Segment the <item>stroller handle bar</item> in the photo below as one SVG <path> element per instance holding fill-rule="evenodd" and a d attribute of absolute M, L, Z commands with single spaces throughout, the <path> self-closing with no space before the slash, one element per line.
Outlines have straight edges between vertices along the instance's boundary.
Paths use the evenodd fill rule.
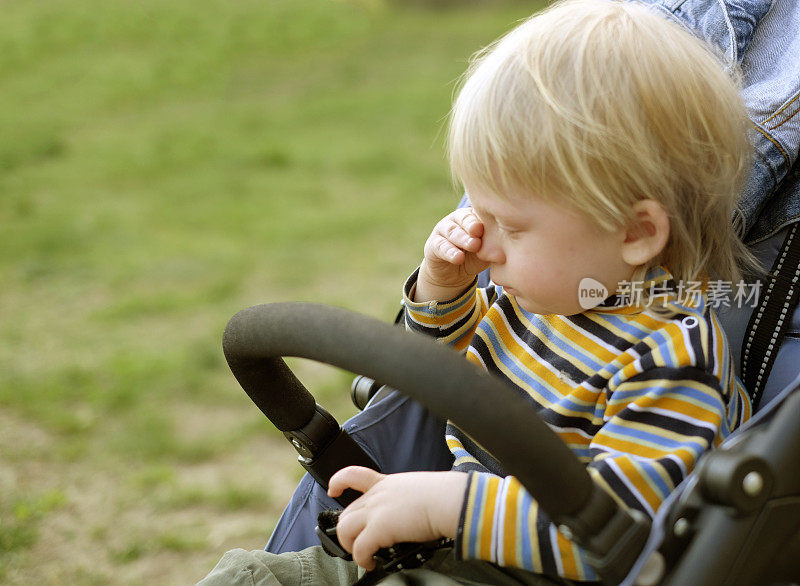
<path fill-rule="evenodd" d="M 313 304 L 277 303 L 256 306 L 240 311 L 228 323 L 223 340 L 224 353 L 233 374 L 254 402 L 279 429 L 287 431 L 300 427 L 313 415 L 315 400 L 280 358 L 290 356 L 312 359 L 379 380 L 420 402 L 442 418 L 449 419 L 480 443 L 533 493 L 547 512 L 569 515 L 578 511 L 588 498 L 593 484 L 585 469 L 568 448 L 532 410 L 529 404 L 511 388 L 465 360 L 463 356 L 431 339 L 347 310 Z"/>
<path fill-rule="evenodd" d="M 316 410 L 315 400 L 285 364 L 282 356 L 307 358 L 377 379 L 416 400 L 442 418 L 450 420 L 492 454 L 528 490 L 559 528 L 588 550 L 598 565 L 619 571 L 621 559 L 606 559 L 610 548 L 619 554 L 620 541 L 641 541 L 648 533 L 640 518 L 631 519 L 631 511 L 624 512 L 620 522 L 620 507 L 591 479 L 584 466 L 535 412 L 528 401 L 517 391 L 466 360 L 462 355 L 434 340 L 347 310 L 309 303 L 274 303 L 245 308 L 230 319 L 223 336 L 223 349 L 232 373 L 253 401 L 278 429 L 286 432 L 303 427 Z M 625 559 L 623 567 L 634 561 Z"/>

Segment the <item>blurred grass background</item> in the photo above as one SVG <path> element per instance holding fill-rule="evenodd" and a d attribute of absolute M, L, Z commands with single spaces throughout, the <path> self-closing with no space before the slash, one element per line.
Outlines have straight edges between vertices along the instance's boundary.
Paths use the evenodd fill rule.
<path fill-rule="evenodd" d="M 478 2 L 335 2 L 331 0 L 142 0 L 135 2 L 75 0 L 0 2 L 0 420 L 0 584 L 193 584 L 211 568 L 227 548 L 261 548 L 301 473 L 289 446 L 252 405 L 227 371 L 219 344 L 226 320 L 242 307 L 271 301 L 304 300 L 343 306 L 389 320 L 397 310 L 401 281 L 415 267 L 432 224 L 458 202 L 443 156 L 444 123 L 454 83 L 472 53 L 536 8 L 537 3 L 502 0 Z M 294 362 L 301 379 L 340 420 L 354 413 L 347 397 L 349 374 L 303 362 Z"/>

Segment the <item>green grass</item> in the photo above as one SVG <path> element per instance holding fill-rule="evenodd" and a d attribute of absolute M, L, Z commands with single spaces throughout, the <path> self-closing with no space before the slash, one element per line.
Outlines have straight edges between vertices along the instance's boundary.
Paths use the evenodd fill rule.
<path fill-rule="evenodd" d="M 307 0 L 230 0 L 111 2 L 80 0 L 0 2 L 0 370 L 0 495 L 0 583 L 172 583 L 199 578 L 229 546 L 260 547 L 298 475 L 290 451 L 235 384 L 221 356 L 220 337 L 227 319 L 242 307 L 270 301 L 305 300 L 347 307 L 387 320 L 394 315 L 403 278 L 415 267 L 431 225 L 458 201 L 442 153 L 444 123 L 454 85 L 470 54 L 534 9 L 529 2 L 452 3 Z M 301 378 L 340 419 L 354 413 L 346 397 L 349 374 L 295 360 Z"/>

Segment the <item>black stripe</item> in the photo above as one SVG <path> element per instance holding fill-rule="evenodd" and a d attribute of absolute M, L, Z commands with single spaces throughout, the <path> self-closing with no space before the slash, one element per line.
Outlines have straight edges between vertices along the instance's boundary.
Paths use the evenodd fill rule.
<path fill-rule="evenodd" d="M 638 343 L 632 348 L 640 357 L 641 368 L 646 371 L 649 371 L 657 368 L 653 354 L 654 348 L 645 342 L 648 340 L 653 340 L 649 336 Z"/>
<path fill-rule="evenodd" d="M 455 437 L 461 442 L 465 450 L 481 464 L 479 465 L 467 462 L 453 468 L 460 471 L 473 470 L 481 472 L 490 472 L 493 474 L 504 477 L 508 475 L 508 473 L 497 460 L 479 446 L 466 434 L 448 421 L 446 433 Z"/>
<path fill-rule="evenodd" d="M 649 411 L 638 411 L 631 409 L 625 409 L 616 416 L 623 420 L 632 423 L 636 423 L 666 429 L 677 434 L 689 437 L 699 437 L 707 441 L 710 448 L 713 444 L 713 440 L 717 431 L 692 424 L 683 420 Z"/>
<path fill-rule="evenodd" d="M 576 366 L 576 362 L 555 352 L 548 347 L 543 340 L 525 326 L 518 318 L 510 300 L 507 296 L 502 296 L 497 304 L 507 318 L 510 328 L 523 344 L 529 348 L 558 371 L 562 371 L 573 381 L 579 383 L 585 381 L 588 377 L 585 371 Z M 554 330 L 549 324 L 545 323 L 542 329 L 546 332 Z"/>
<path fill-rule="evenodd" d="M 711 373 L 704 369 L 691 365 L 693 366 L 674 367 L 666 366 L 653 368 L 628 379 L 624 382 L 639 382 L 665 380 L 674 381 L 691 381 L 700 383 L 715 390 L 722 397 L 724 397 L 719 379 Z"/>
<path fill-rule="evenodd" d="M 584 314 L 577 314 L 564 318 L 574 323 L 578 327 L 593 335 L 607 344 L 615 348 L 621 353 L 626 351 L 632 346 L 632 342 L 616 335 L 612 331 L 598 323 L 598 322 Z M 602 318 L 602 313 L 597 315 Z"/>
<path fill-rule="evenodd" d="M 703 345 L 703 339 L 701 336 L 701 332 L 702 328 L 698 326 L 700 325 L 689 328 L 681 323 L 683 331 L 688 329 L 689 346 L 694 351 L 696 366 L 701 369 L 709 370 L 708 360 Z M 710 324 L 708 318 L 704 315 L 703 317 L 709 330 L 709 340 L 711 337 L 712 324 Z"/>
<path fill-rule="evenodd" d="M 664 458 L 659 460 L 659 462 L 667 473 L 674 487 L 682 482 L 685 477 L 685 473 L 682 467 L 677 462 L 670 458 Z"/>
<path fill-rule="evenodd" d="M 454 333 L 467 324 L 470 320 L 474 320 L 476 312 L 478 311 L 477 304 L 473 306 L 473 307 L 469 313 L 468 313 L 461 319 L 451 326 L 445 329 L 437 329 L 437 337 L 446 337 Z"/>
<path fill-rule="evenodd" d="M 597 389 L 605 389 L 609 382 L 611 376 L 603 375 L 599 373 L 595 373 L 593 376 L 587 379 L 586 384 L 590 385 Z M 616 372 L 612 372 L 611 375 L 612 376 L 616 374 Z"/>
<path fill-rule="evenodd" d="M 542 561 L 543 574 L 555 577 L 559 576 L 555 559 L 555 554 L 551 546 L 550 532 L 549 532 L 552 522 L 547 514 L 539 507 L 537 517 L 537 525 L 536 529 L 539 537 L 541 563 Z"/>
<path fill-rule="evenodd" d="M 553 426 L 560 428 L 578 429 L 592 437 L 602 428 L 603 422 L 596 424 L 586 417 L 576 416 L 566 416 L 549 409 L 543 409 L 538 413 L 544 421 Z"/>
<path fill-rule="evenodd" d="M 589 464 L 598 471 L 600 475 L 612 489 L 622 500 L 629 508 L 636 509 L 649 516 L 651 515 L 643 506 L 641 502 L 636 497 L 637 493 L 635 494 L 630 491 L 627 486 L 614 472 L 608 465 L 604 465 L 604 460 Z"/>

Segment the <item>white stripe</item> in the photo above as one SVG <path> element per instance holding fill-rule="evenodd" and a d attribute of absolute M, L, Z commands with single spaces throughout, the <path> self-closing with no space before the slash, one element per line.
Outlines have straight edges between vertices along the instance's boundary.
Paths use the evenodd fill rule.
<path fill-rule="evenodd" d="M 564 576 L 564 568 L 560 550 L 558 544 L 557 530 L 554 524 L 551 523 L 549 527 L 549 536 L 552 553 L 556 565 L 558 576 Z"/>
<path fill-rule="evenodd" d="M 584 336 L 615 355 L 620 355 L 622 351 L 588 331 L 579 326 L 571 320 L 567 319 L 565 321 L 574 329 L 579 332 Z M 608 329 L 608 328 L 601 324 L 594 322 L 597 325 L 602 328 L 618 340 L 621 338 Z"/>
<path fill-rule="evenodd" d="M 716 434 L 718 426 L 709 422 L 696 419 L 684 413 L 656 407 L 644 407 L 632 402 L 625 407 L 631 410 L 639 412 L 639 413 L 650 412 L 667 417 L 685 422 L 711 431 Z M 654 425 L 652 426 L 661 429 Z"/>
<path fill-rule="evenodd" d="M 567 433 L 574 433 L 579 435 L 585 438 L 590 440 L 596 436 L 590 434 L 579 428 L 569 427 L 559 427 L 555 428 L 560 432 Z M 589 421 L 591 424 L 591 420 L 586 420 Z"/>
<path fill-rule="evenodd" d="M 501 310 L 499 314 L 506 328 L 506 331 L 521 348 L 524 353 L 547 368 L 557 378 L 560 374 L 560 370 L 556 368 L 546 359 L 537 353 L 515 333 L 508 320 L 508 316 Z M 512 358 L 523 373 L 531 371 L 522 364 L 518 355 L 512 352 L 503 345 L 503 347 L 506 351 L 502 353 Z M 542 336 L 540 328 L 535 328 L 529 323 L 530 327 L 523 323 L 525 330 L 531 333 L 547 348 L 546 343 Z M 499 342 L 502 343 L 501 337 L 494 324 L 490 324 Z M 553 390 L 551 386 L 545 383 L 542 377 L 537 377 L 541 379 L 542 384 Z M 577 386 L 572 380 L 570 382 L 573 388 Z"/>
<path fill-rule="evenodd" d="M 493 548 L 491 557 L 501 566 L 506 565 L 503 554 L 504 548 L 504 533 L 503 529 L 506 512 L 506 499 L 508 488 L 508 477 L 501 480 L 498 490 L 493 523 L 493 538 L 492 540 Z"/>

